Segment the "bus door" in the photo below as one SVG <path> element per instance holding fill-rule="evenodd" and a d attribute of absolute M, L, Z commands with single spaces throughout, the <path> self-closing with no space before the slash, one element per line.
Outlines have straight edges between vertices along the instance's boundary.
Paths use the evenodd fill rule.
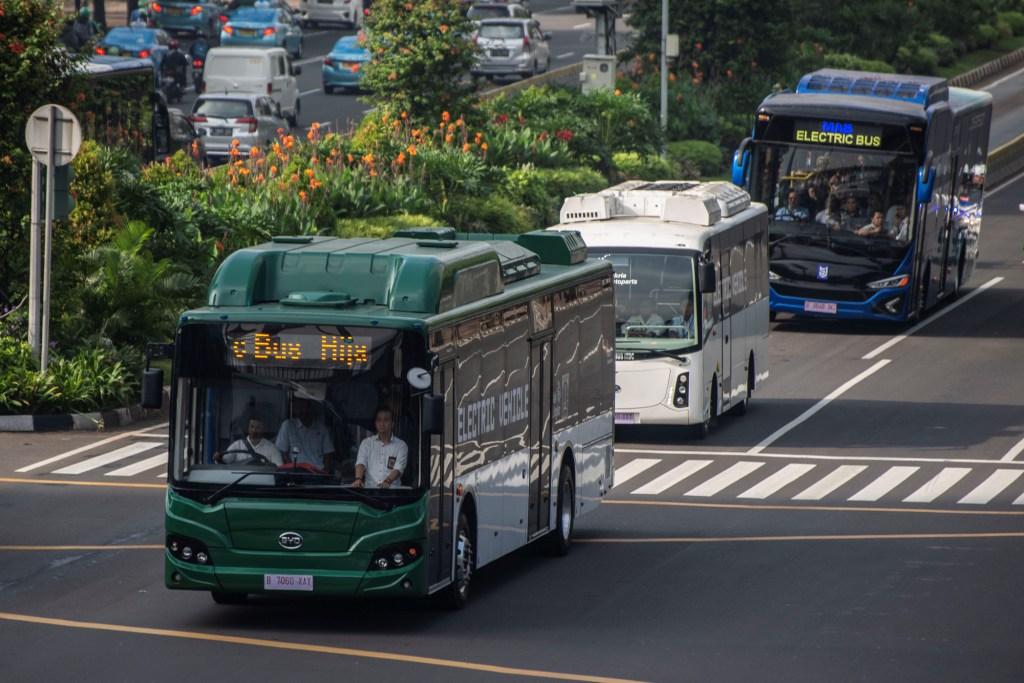
<path fill-rule="evenodd" d="M 731 248 L 719 241 L 719 263 L 720 263 L 718 288 L 719 292 L 721 328 L 719 332 L 722 340 L 722 356 L 719 381 L 721 388 L 722 405 L 717 406 L 720 411 L 724 410 L 724 405 L 732 389 L 732 369 L 733 365 L 732 352 L 732 342 L 733 322 L 731 312 L 732 305 L 731 278 L 732 272 L 731 263 Z"/>
<path fill-rule="evenodd" d="M 454 477 L 455 443 L 455 416 L 456 396 L 454 359 L 442 363 L 435 374 L 434 383 L 434 393 L 444 396 L 444 434 L 431 435 L 430 462 L 430 489 L 428 511 L 428 582 L 432 589 L 441 587 L 448 583 L 452 576 L 453 557 Z"/>
<path fill-rule="evenodd" d="M 532 538 L 548 531 L 550 510 L 551 448 L 552 336 L 548 335 L 543 339 L 531 341 L 531 363 L 529 434 L 530 446 L 528 538 Z"/>

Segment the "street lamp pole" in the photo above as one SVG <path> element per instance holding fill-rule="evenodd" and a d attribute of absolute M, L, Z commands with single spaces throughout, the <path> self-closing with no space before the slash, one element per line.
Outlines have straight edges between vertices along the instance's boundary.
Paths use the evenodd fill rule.
<path fill-rule="evenodd" d="M 667 68 L 668 62 L 667 58 L 668 28 L 668 0 L 662 0 L 661 5 L 662 14 L 661 12 L 660 61 L 660 122 L 663 133 L 667 130 L 668 114 L 668 77 Z"/>

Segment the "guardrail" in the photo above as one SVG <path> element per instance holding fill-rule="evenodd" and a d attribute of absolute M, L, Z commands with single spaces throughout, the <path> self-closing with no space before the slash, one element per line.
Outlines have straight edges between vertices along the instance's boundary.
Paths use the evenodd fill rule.
<path fill-rule="evenodd" d="M 1010 179 L 1024 171 L 1024 133 L 1013 140 L 989 152 L 986 173 L 986 186 L 992 188 Z"/>
<path fill-rule="evenodd" d="M 577 62 L 564 66 L 509 84 L 493 88 L 482 93 L 482 99 L 487 99 L 524 90 L 530 87 L 555 83 L 565 85 L 579 85 L 582 71 L 582 62 Z"/>
<path fill-rule="evenodd" d="M 962 74 L 955 76 L 949 80 L 949 85 L 959 87 L 972 87 L 1014 66 L 1024 63 L 1024 48 L 1020 48 Z"/>

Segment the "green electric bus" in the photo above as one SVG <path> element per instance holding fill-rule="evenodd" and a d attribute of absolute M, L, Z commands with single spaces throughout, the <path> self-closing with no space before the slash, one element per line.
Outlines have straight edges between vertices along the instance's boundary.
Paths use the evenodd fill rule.
<path fill-rule="evenodd" d="M 454 606 L 465 604 L 474 570 L 528 543 L 539 540 L 557 555 L 568 551 L 576 516 L 594 509 L 613 486 L 614 308 L 611 264 L 586 258 L 586 247 L 576 231 L 543 231 L 516 236 L 463 235 L 443 227 L 399 232 L 388 240 L 288 236 L 231 254 L 222 264 L 209 287 L 207 306 L 182 314 L 173 349 L 164 580 L 170 589 L 209 590 L 217 603 L 236 603 L 253 594 L 310 594 L 364 596 L 418 596 L 440 594 Z M 407 466 L 388 489 L 353 486 L 360 443 L 375 434 L 374 418 L 381 406 L 392 410 L 395 435 L 407 445 Z M 322 461 L 292 461 L 282 430 L 294 441 L 299 421 Z M 144 404 L 159 404 L 163 372 L 152 368 L 144 380 Z M 277 457 L 263 457 L 274 449 L 232 446 L 255 429 L 281 449 Z"/>

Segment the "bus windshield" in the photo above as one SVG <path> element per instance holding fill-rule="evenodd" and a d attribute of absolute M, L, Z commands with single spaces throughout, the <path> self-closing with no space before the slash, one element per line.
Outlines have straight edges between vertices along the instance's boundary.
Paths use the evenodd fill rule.
<path fill-rule="evenodd" d="M 362 441 L 376 434 L 375 417 L 381 407 L 391 411 L 394 439 L 405 444 L 405 455 L 391 449 L 396 462 L 388 464 L 402 473 L 390 490 L 415 489 L 421 487 L 423 442 L 420 437 L 418 405 L 404 379 L 407 370 L 422 364 L 423 346 L 414 335 L 393 330 L 322 325 L 289 325 L 258 323 L 186 325 L 181 331 L 178 347 L 173 476 L 176 483 L 225 485 L 238 480 L 236 490 L 254 489 L 287 495 L 315 489 L 320 496 L 351 486 Z M 374 496 L 387 492 L 382 489 L 371 492 Z"/>
<path fill-rule="evenodd" d="M 698 345 L 699 339 L 697 303 L 693 255 L 664 250 L 636 251 L 602 249 L 592 248 L 591 255 L 611 261 L 613 265 L 616 302 L 616 335 L 618 343 L 640 341 L 643 348 L 677 350 Z"/>
<path fill-rule="evenodd" d="M 913 237 L 913 194 L 917 167 L 912 157 L 888 153 L 835 150 L 771 143 L 759 146 L 759 169 L 753 180 L 756 198 L 768 205 L 772 245 L 784 239 L 788 246 L 803 245 L 838 253 L 861 252 L 894 258 L 902 254 Z"/>

